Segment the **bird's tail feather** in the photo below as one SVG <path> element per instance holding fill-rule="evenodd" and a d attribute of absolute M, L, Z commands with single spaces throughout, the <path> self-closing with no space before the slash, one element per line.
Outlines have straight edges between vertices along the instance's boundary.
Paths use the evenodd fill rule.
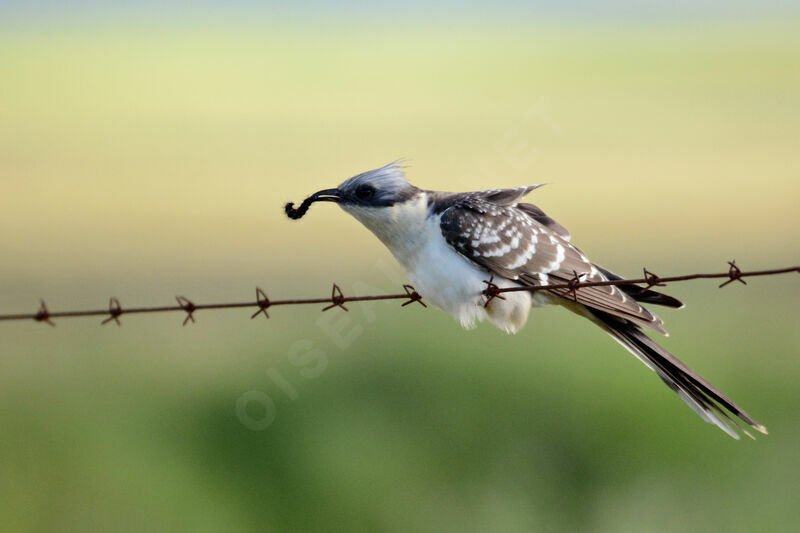
<path fill-rule="evenodd" d="M 757 422 L 723 393 L 704 379 L 673 355 L 650 338 L 635 324 L 600 311 L 587 308 L 590 318 L 604 329 L 608 334 L 651 369 L 672 389 L 705 421 L 716 425 L 733 438 L 739 439 L 737 429 L 749 437 L 754 437 L 734 419 L 736 417 L 757 431 L 766 434 L 766 428 Z"/>

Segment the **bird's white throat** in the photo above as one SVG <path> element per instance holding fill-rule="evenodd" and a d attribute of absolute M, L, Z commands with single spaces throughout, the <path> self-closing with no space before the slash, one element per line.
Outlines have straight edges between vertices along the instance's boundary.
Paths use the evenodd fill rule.
<path fill-rule="evenodd" d="M 340 204 L 342 208 L 353 216 L 378 237 L 405 267 L 405 261 L 411 258 L 425 242 L 425 237 L 424 233 L 429 221 L 428 216 L 427 193 L 421 192 L 416 198 L 387 207 L 368 207 L 351 204 Z"/>

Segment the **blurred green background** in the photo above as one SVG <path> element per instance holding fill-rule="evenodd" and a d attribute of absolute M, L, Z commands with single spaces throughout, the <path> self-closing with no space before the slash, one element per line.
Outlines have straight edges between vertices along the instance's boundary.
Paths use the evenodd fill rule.
<path fill-rule="evenodd" d="M 333 206 L 316 205 L 301 223 L 285 219 L 281 205 L 402 156 L 411 158 L 410 181 L 430 189 L 465 190 L 548 182 L 530 198 L 572 231 L 575 242 L 600 263 L 628 276 L 645 266 L 663 275 L 724 269 L 732 257 L 747 269 L 800 263 L 800 18 L 709 9 L 677 16 L 658 10 L 630 16 L 614 2 L 607 16 L 583 17 L 553 9 L 542 15 L 509 2 L 487 11 L 440 7 L 361 9 L 324 3 L 264 10 L 251 4 L 128 8 L 91 2 L 76 13 L 49 3 L 42 11 L 11 2 L 0 29 L 0 313 L 34 311 L 43 296 L 52 310 L 101 307 L 113 294 L 125 305 L 169 304 L 180 293 L 200 303 L 250 299 L 257 284 L 273 298 L 324 296 L 334 280 L 348 293 L 395 292 L 405 278 L 375 238 Z M 98 320 L 60 320 L 57 328 L 25 323 L 0 324 L 0 525 L 3 530 L 382 531 L 794 531 L 800 504 L 799 279 L 791 276 L 757 279 L 719 291 L 713 282 L 690 282 L 669 288 L 688 308 L 661 312 L 672 335 L 663 344 L 735 399 L 771 431 L 767 437 L 737 442 L 701 421 L 650 372 L 590 324 L 558 309 L 537 310 L 522 333 L 509 337 L 486 325 L 468 333 L 438 310 L 385 302 L 321 314 L 316 307 L 274 308 L 269 322 L 240 311 L 197 313 L 198 324 L 182 329 L 180 315 L 124 316 L 123 327 L 99 327 Z"/>

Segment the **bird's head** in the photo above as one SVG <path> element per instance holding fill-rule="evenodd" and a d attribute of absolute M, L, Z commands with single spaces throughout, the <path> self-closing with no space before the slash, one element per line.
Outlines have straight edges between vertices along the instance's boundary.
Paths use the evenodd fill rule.
<path fill-rule="evenodd" d="M 422 191 L 408 182 L 405 178 L 401 162 L 396 161 L 382 167 L 359 174 L 345 181 L 336 188 L 318 191 L 305 200 L 298 210 L 289 204 L 286 209 L 288 215 L 293 218 L 298 218 L 303 215 L 311 203 L 323 201 L 334 202 L 370 228 L 375 223 L 381 223 L 392 216 L 392 207 L 405 203 L 417 197 Z"/>

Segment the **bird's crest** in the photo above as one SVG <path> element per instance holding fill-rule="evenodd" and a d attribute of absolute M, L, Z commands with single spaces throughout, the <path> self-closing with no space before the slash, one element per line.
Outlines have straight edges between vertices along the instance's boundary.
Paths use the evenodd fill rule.
<path fill-rule="evenodd" d="M 382 190 L 396 190 L 408 187 L 409 183 L 405 177 L 406 159 L 398 159 L 379 168 L 367 171 L 357 175 L 345 181 L 341 187 L 356 187 L 364 183 L 369 183 Z"/>

